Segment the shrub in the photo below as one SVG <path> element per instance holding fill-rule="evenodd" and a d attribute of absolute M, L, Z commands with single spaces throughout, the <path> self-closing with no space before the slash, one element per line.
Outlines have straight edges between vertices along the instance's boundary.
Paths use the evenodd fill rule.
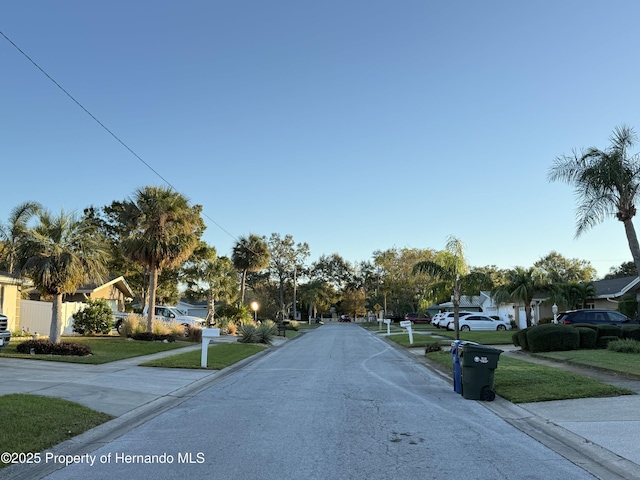
<path fill-rule="evenodd" d="M 220 328 L 221 334 L 235 335 L 237 332 L 237 327 L 235 323 L 234 319 L 226 316 L 221 316 L 216 319 L 214 325 L 216 328 Z"/>
<path fill-rule="evenodd" d="M 176 341 L 176 336 L 170 333 L 168 334 L 158 334 L 150 332 L 140 332 L 132 335 L 131 338 L 135 340 L 146 341 L 166 341 L 171 343 Z"/>
<path fill-rule="evenodd" d="M 529 347 L 527 339 L 527 332 L 533 327 L 527 327 L 517 332 L 518 340 L 518 342 L 522 350 L 529 350 Z"/>
<path fill-rule="evenodd" d="M 592 349 L 596 348 L 597 340 L 597 332 L 595 329 L 584 327 L 573 327 L 579 332 L 580 338 L 579 345 L 580 349 Z"/>
<path fill-rule="evenodd" d="M 623 338 L 623 333 L 622 328 L 614 325 L 597 325 L 598 333 L 598 338 L 606 337 L 611 336 L 615 336 L 619 338 Z"/>
<path fill-rule="evenodd" d="M 263 344 L 271 345 L 273 338 L 277 333 L 277 326 L 274 322 L 270 320 L 266 320 L 261 323 L 257 328 L 256 332 L 257 336 L 257 343 L 265 343 Z"/>
<path fill-rule="evenodd" d="M 190 342 L 199 343 L 203 342 L 202 341 L 202 328 L 201 328 L 197 326 L 190 326 L 187 332 L 186 340 Z"/>
<path fill-rule="evenodd" d="M 623 338 L 626 339 L 631 339 L 635 340 L 640 341 L 640 325 L 626 325 L 622 327 L 623 334 Z"/>
<path fill-rule="evenodd" d="M 606 349 L 610 343 L 621 340 L 620 337 L 613 335 L 615 336 L 603 336 L 598 338 L 597 344 L 597 348 L 599 348 Z"/>
<path fill-rule="evenodd" d="M 251 321 L 242 321 L 238 327 L 238 332 L 241 337 L 237 340 L 242 343 L 258 343 L 257 331 L 257 327 L 255 323 Z"/>
<path fill-rule="evenodd" d="M 66 356 L 86 356 L 91 354 L 91 350 L 89 346 L 73 342 L 67 342 L 53 343 L 47 340 L 28 340 L 17 345 L 16 350 L 20 353 L 29 354 L 32 348 L 35 354 L 63 355 Z"/>
<path fill-rule="evenodd" d="M 299 322 L 297 321 L 291 320 L 293 321 L 290 321 L 287 327 L 295 331 L 298 331 L 299 329 Z"/>
<path fill-rule="evenodd" d="M 515 347 L 521 346 L 519 340 L 518 332 L 514 332 L 512 335 L 512 342 Z"/>
<path fill-rule="evenodd" d="M 442 350 L 441 345 L 439 341 L 434 341 L 436 342 L 431 342 L 426 345 L 425 350 L 425 355 L 431 352 L 438 352 Z"/>
<path fill-rule="evenodd" d="M 624 353 L 629 353 L 640 354 L 640 341 L 635 340 L 631 339 L 621 339 L 616 341 L 610 341 L 607 346 L 607 349 L 615 352 Z"/>
<path fill-rule="evenodd" d="M 234 323 L 229 323 L 227 327 L 227 334 L 230 335 L 236 335 L 238 330 L 238 328 L 236 324 Z"/>
<path fill-rule="evenodd" d="M 113 311 L 104 299 L 89 299 L 86 304 L 85 308 L 73 314 L 73 331 L 82 335 L 92 335 L 98 333 L 107 334 L 113 329 Z"/>
<path fill-rule="evenodd" d="M 129 314 L 123 321 L 121 325 L 120 332 L 120 336 L 127 338 L 137 333 L 142 333 L 146 331 L 146 320 L 141 315 L 137 314 Z"/>
<path fill-rule="evenodd" d="M 545 325 L 538 325 L 527 330 L 526 338 L 529 349 L 532 352 L 563 351 L 561 350 L 575 350 L 579 348 L 580 344 L 580 334 L 576 329 L 568 325 L 547 324 Z"/>

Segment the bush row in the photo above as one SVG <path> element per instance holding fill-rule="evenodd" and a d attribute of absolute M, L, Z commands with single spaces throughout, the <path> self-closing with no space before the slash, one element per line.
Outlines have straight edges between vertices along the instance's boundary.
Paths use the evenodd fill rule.
<path fill-rule="evenodd" d="M 609 325 L 575 324 L 571 325 L 553 324 L 543 324 L 516 331 L 512 336 L 512 340 L 515 346 L 519 346 L 524 350 L 534 352 L 541 352 L 582 349 L 607 348 L 610 342 L 625 339 L 636 341 L 640 341 L 640 325 L 629 325 L 621 327 Z"/>
<path fill-rule="evenodd" d="M 32 348 L 34 354 L 62 355 L 71 356 L 86 356 L 91 354 L 91 350 L 89 346 L 73 342 L 67 342 L 53 343 L 48 340 L 27 340 L 17 345 L 16 349 L 19 353 L 30 354 Z"/>
<path fill-rule="evenodd" d="M 158 334 L 150 332 L 137 332 L 139 333 L 134 333 L 130 336 L 133 340 L 148 341 L 166 341 L 171 343 L 176 341 L 176 336 L 173 334 Z"/>

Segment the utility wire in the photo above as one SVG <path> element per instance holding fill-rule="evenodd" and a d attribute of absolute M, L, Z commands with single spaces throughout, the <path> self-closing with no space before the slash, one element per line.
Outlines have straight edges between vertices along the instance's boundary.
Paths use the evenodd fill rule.
<path fill-rule="evenodd" d="M 0 29 L 0 35 L 3 37 L 43 74 L 79 107 L 115 139 L 119 143 L 173 190 L 179 193 L 179 191 L 165 178 L 123 141 L 111 130 L 106 126 L 97 118 L 74 97 L 52 77 L 37 63 L 13 41 L 9 38 Z M 237 242 L 238 239 L 205 213 L 203 213 L 204 216 Z"/>

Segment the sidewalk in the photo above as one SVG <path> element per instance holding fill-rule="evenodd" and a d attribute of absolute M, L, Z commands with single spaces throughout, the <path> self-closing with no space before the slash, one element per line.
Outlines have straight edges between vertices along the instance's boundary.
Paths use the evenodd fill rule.
<path fill-rule="evenodd" d="M 201 343 L 191 346 L 157 353 L 141 357 L 135 357 L 99 365 L 67 363 L 25 359 L 3 358 L 3 382 L 0 382 L 0 395 L 19 393 L 57 397 L 83 404 L 95 410 L 118 416 L 162 399 L 180 397 L 221 375 L 221 371 L 198 369 L 153 368 L 138 366 L 145 362 L 193 350 L 201 350 Z M 232 343 L 238 341 L 236 336 L 222 336 L 211 343 Z M 274 346 L 287 340 L 277 336 L 274 340 Z"/>

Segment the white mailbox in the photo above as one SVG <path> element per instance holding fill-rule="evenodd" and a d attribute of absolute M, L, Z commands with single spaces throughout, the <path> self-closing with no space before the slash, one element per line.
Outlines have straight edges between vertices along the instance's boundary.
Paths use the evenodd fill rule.
<path fill-rule="evenodd" d="M 201 363 L 201 367 L 206 368 L 207 364 L 207 360 L 208 348 L 210 342 L 212 338 L 220 337 L 220 328 L 203 328 L 202 331 L 202 344 Z"/>
<path fill-rule="evenodd" d="M 400 321 L 400 326 L 407 329 L 408 335 L 409 333 L 409 338 L 410 344 L 413 344 L 412 324 L 410 320 Z"/>

